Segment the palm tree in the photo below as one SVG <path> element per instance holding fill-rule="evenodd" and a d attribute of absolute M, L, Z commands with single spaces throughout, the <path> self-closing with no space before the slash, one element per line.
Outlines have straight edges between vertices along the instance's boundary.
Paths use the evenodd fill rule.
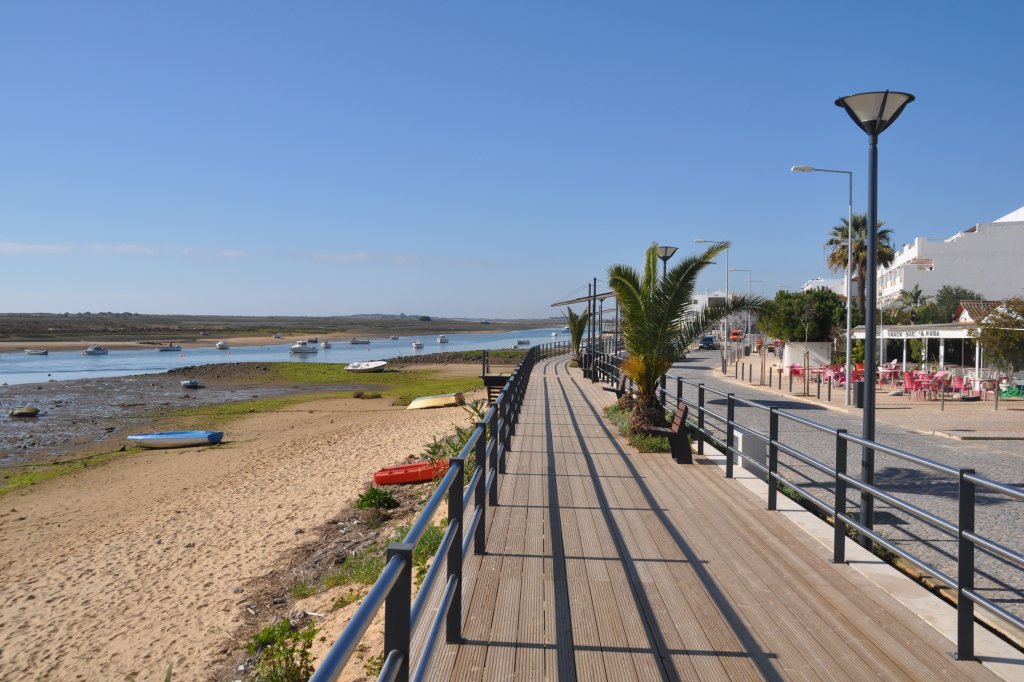
<path fill-rule="evenodd" d="M 631 428 L 638 431 L 665 424 L 665 414 L 658 401 L 657 391 L 660 379 L 687 347 L 714 325 L 733 313 L 758 310 L 765 300 L 756 296 L 734 296 L 731 301 L 706 307 L 699 313 L 694 312 L 693 295 L 698 274 L 729 246 L 728 241 L 711 245 L 705 252 L 683 259 L 659 279 L 657 242 L 647 249 L 642 273 L 627 265 L 612 265 L 608 271 L 608 285 L 616 294 L 621 317 L 620 328 L 627 356 L 620 369 L 635 383 L 637 394 L 632 405 Z"/>
<path fill-rule="evenodd" d="M 862 213 L 852 215 L 852 264 L 857 280 L 857 296 L 858 308 L 863 316 L 865 312 L 865 295 L 867 260 L 867 215 Z M 832 272 L 844 272 L 847 265 L 847 247 L 850 228 L 847 218 L 842 218 L 840 224 L 833 227 L 825 244 L 827 265 Z M 895 255 L 891 242 L 891 230 L 882 228 L 885 222 L 879 221 L 876 226 L 878 236 L 876 266 L 888 266 L 893 262 Z"/>
<path fill-rule="evenodd" d="M 585 310 L 580 314 L 575 313 L 571 308 L 567 308 L 567 312 L 564 315 L 567 321 L 573 355 L 573 359 L 578 363 L 581 342 L 590 316 L 589 310 Z"/>

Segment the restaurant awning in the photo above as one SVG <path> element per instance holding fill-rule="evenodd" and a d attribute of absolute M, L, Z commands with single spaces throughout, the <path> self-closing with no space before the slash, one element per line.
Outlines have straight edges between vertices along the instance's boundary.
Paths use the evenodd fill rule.
<path fill-rule="evenodd" d="M 947 324 L 894 325 L 880 325 L 877 330 L 877 338 L 888 339 L 912 339 L 916 338 L 927 339 L 931 338 L 938 339 L 972 339 L 971 332 L 978 327 L 972 324 L 949 323 Z M 865 339 L 865 329 L 862 325 L 853 329 L 852 334 L 854 339 Z"/>

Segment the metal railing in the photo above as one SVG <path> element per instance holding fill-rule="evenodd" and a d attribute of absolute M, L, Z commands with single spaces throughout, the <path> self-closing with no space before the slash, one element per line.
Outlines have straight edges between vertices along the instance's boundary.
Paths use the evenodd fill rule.
<path fill-rule="evenodd" d="M 471 548 L 476 555 L 485 552 L 487 507 L 498 504 L 498 475 L 505 473 L 505 460 L 523 402 L 531 370 L 539 359 L 569 352 L 568 343 L 560 342 L 532 347 L 511 375 L 498 397 L 476 427 L 457 457 L 449 459 L 449 469 L 401 542 L 388 545 L 384 569 L 311 678 L 311 682 L 324 682 L 337 680 L 380 608 L 384 606 L 384 660 L 378 680 L 405 682 L 424 679 L 442 628 L 449 643 L 462 641 L 462 594 L 464 558 Z M 412 596 L 413 553 L 447 495 L 448 526 L 414 602 Z M 424 608 L 442 572 L 446 568 L 446 582 L 437 611 L 428 623 L 424 618 Z M 420 627 L 428 628 L 415 668 L 411 659 L 412 639 Z M 476 467 L 468 484 L 464 479 L 467 463 L 471 458 Z M 466 511 L 471 502 L 474 509 L 469 523 L 464 525 Z"/>
<path fill-rule="evenodd" d="M 866 440 L 839 428 L 830 427 L 756 401 L 746 400 L 676 376 L 664 375 L 657 394 L 663 407 L 674 409 L 681 403 L 687 405 L 697 433 L 698 454 L 703 454 L 705 441 L 714 444 L 725 453 L 725 477 L 733 478 L 735 457 L 744 457 L 746 466 L 763 475 L 768 483 L 768 510 L 777 509 L 777 491 L 780 483 L 794 490 L 823 514 L 834 518 L 833 562 L 844 564 L 846 531 L 853 528 L 868 545 L 870 540 L 929 574 L 957 594 L 957 659 L 973 660 L 975 604 L 1024 633 L 1024 619 L 980 593 L 975 584 L 979 552 L 1000 561 L 1024 581 L 1024 554 L 982 534 L 976 526 L 979 490 L 1024 503 L 1024 490 L 977 474 L 973 468 L 955 468 L 879 442 Z M 848 473 L 848 448 L 852 443 L 957 482 L 957 519 L 947 519 Z M 881 501 L 955 540 L 955 577 L 931 564 L 916 554 L 867 526 L 848 512 L 851 489 L 859 491 L 862 501 L 869 499 Z M 806 427 L 832 439 L 835 466 L 780 440 L 780 420 Z M 788 456 L 801 465 L 826 477 L 834 488 L 834 505 L 780 472 L 780 455 Z M 599 351 L 588 357 L 592 379 L 606 381 L 619 390 L 628 390 L 629 380 L 620 374 L 621 354 Z M 742 425 L 735 420 L 736 406 L 750 408 L 768 414 L 768 433 Z M 737 430 L 767 447 L 767 456 L 763 464 L 739 451 L 736 441 Z M 709 403 L 725 399 L 725 415 L 711 409 Z M 696 395 L 687 400 L 683 389 L 688 386 Z"/>

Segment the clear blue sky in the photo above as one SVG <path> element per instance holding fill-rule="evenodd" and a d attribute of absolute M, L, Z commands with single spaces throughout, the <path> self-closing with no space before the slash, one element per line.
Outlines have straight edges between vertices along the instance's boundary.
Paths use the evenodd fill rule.
<path fill-rule="evenodd" d="M 1024 107 L 1019 46 L 1024 4 L 1015 1 L 862 3 L 504 2 L 59 2 L 11 0 L 0 4 L 0 308 L 5 312 L 122 312 L 233 314 L 415 313 L 450 316 L 521 317 L 557 314 L 548 304 L 577 293 L 614 263 L 638 264 L 652 240 L 695 251 L 694 238 L 730 239 L 732 267 L 751 269 L 767 295 L 826 274 L 822 245 L 829 229 L 847 214 L 845 176 L 790 173 L 795 163 L 855 171 L 855 211 L 866 211 L 867 138 L 832 101 L 840 96 L 866 90 L 905 90 L 918 97 L 880 139 L 879 212 L 901 245 L 917 236 L 943 237 L 1024 206 Z M 725 263 L 710 267 L 700 288 L 722 288 Z"/>

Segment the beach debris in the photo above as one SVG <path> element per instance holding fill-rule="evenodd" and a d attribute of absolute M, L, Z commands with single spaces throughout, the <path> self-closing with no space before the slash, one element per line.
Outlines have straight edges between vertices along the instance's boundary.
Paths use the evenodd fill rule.
<path fill-rule="evenodd" d="M 305 532 L 303 528 L 297 528 L 294 530 L 294 534 L 299 535 L 299 534 L 303 534 Z"/>
<path fill-rule="evenodd" d="M 275 597 L 271 602 L 275 605 L 282 605 L 288 603 L 288 598 L 284 596 Z"/>
<path fill-rule="evenodd" d="M 244 592 L 244 588 L 241 586 L 236 586 L 232 589 L 234 593 L 239 594 Z"/>
<path fill-rule="evenodd" d="M 22 407 L 11 409 L 9 412 L 9 416 L 16 418 L 32 418 L 37 417 L 40 411 L 37 407 Z"/>

